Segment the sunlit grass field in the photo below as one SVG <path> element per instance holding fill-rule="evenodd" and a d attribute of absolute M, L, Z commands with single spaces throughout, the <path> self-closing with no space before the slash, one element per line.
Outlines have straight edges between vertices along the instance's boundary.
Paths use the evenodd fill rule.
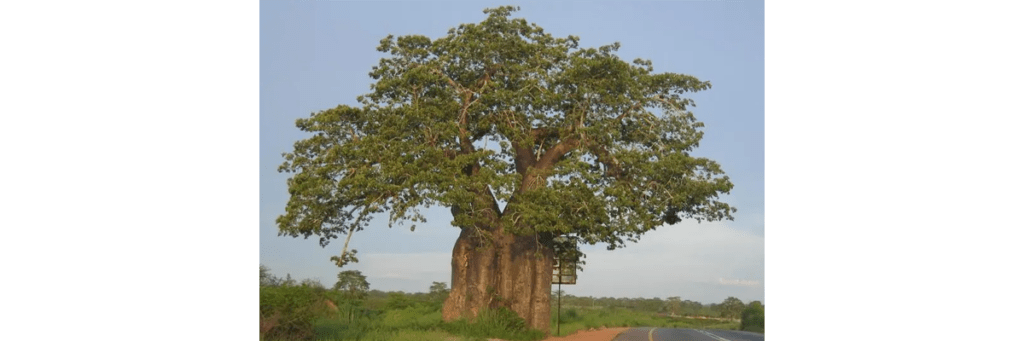
<path fill-rule="evenodd" d="M 560 327 L 556 326 L 553 312 L 552 319 L 551 335 L 565 336 L 581 330 L 597 329 L 603 327 L 648 327 L 738 330 L 740 326 L 739 322 L 660 316 L 656 314 L 620 308 L 591 308 L 567 307 L 563 306 L 560 319 Z"/>
<path fill-rule="evenodd" d="M 355 340 L 376 341 L 433 340 L 456 341 L 482 341 L 492 337 L 507 340 L 542 340 L 544 335 L 536 331 L 517 329 L 514 318 L 496 313 L 491 314 L 477 323 L 458 321 L 451 323 L 443 323 L 440 310 L 425 306 L 416 306 L 402 309 L 388 310 L 356 318 L 351 321 L 341 313 L 327 313 L 315 322 L 315 340 L 328 341 Z M 739 330 L 739 322 L 670 317 L 620 308 L 563 307 L 560 326 L 556 326 L 555 315 L 553 311 L 550 335 L 555 336 L 569 335 L 581 330 L 620 327 L 649 327 Z"/>

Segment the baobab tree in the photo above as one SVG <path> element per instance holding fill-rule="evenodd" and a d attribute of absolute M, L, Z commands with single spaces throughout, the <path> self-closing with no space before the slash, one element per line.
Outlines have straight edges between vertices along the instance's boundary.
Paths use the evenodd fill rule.
<path fill-rule="evenodd" d="M 620 44 L 581 49 L 578 36 L 554 37 L 535 24 L 510 16 L 518 9 L 509 6 L 483 10 L 488 17 L 480 23 L 461 25 L 436 40 L 420 35 L 383 38 L 377 50 L 388 55 L 369 72 L 374 81 L 370 93 L 357 98 L 361 106 L 340 105 L 297 121 L 297 127 L 313 136 L 296 142 L 279 171 L 294 173 L 287 181 L 290 196 L 285 213 L 276 220 L 282 235 L 319 237 L 321 246 L 345 234 L 346 245 L 334 260 L 339 267 L 355 258 L 346 241 L 379 214 L 387 214 L 389 223 L 426 223 L 420 209 L 437 205 L 451 209 L 452 225 L 462 230 L 453 247 L 451 290 L 442 309 L 444 319 L 473 318 L 484 309 L 508 308 L 520 315 L 530 327 L 546 331 L 549 325 L 552 264 L 558 252 L 567 257 L 580 257 L 579 245 L 604 243 L 613 250 L 653 229 L 685 219 L 710 220 L 732 219 L 735 208 L 717 199 L 734 186 L 715 161 L 690 154 L 702 139 L 701 124 L 689 109 L 695 103 L 684 94 L 709 89 L 710 83 L 685 74 L 655 73 L 651 60 L 622 61 L 615 53 Z"/>

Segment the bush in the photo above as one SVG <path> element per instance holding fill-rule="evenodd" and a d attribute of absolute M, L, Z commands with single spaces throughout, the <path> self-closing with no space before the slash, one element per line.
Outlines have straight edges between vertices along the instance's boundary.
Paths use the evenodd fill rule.
<path fill-rule="evenodd" d="M 764 322 L 765 314 L 763 306 L 757 302 L 753 302 L 758 304 L 752 304 L 742 312 L 741 319 L 740 330 L 762 333 L 764 333 Z"/>
<path fill-rule="evenodd" d="M 438 327 L 442 320 L 441 311 L 432 309 L 428 306 L 416 306 L 398 310 L 387 310 L 383 312 L 381 316 L 376 319 L 383 327 L 397 329 L 408 329 L 427 330 Z"/>
<path fill-rule="evenodd" d="M 525 320 L 520 317 L 513 311 L 503 307 L 493 310 L 487 310 L 481 311 L 472 323 L 464 319 L 442 324 L 442 329 L 453 334 L 461 335 L 469 337 L 488 338 L 498 338 L 508 340 L 539 340 L 544 338 L 544 333 L 541 331 L 527 328 Z"/>
<path fill-rule="evenodd" d="M 405 294 L 401 292 L 388 292 L 385 307 L 386 310 L 399 310 L 411 307 L 411 306 L 415 305 L 415 301 Z"/>
<path fill-rule="evenodd" d="M 308 340 L 313 338 L 314 334 L 313 326 L 316 319 L 325 312 L 325 308 L 321 303 L 323 299 L 322 295 L 314 288 L 306 286 L 260 286 L 260 327 L 261 339 Z"/>
<path fill-rule="evenodd" d="M 477 319 L 478 324 L 493 326 L 494 328 L 511 332 L 518 332 L 526 329 L 526 325 L 525 320 L 509 309 L 502 307 L 495 310 L 484 310 Z"/>
<path fill-rule="evenodd" d="M 579 315 L 577 311 L 574 309 L 568 309 L 563 317 L 562 317 L 564 321 L 574 321 L 579 319 Z"/>

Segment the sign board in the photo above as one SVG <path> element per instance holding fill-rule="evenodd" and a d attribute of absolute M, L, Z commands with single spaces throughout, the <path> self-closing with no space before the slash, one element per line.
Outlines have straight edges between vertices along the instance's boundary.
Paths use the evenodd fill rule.
<path fill-rule="evenodd" d="M 577 275 L 576 272 L 577 269 L 575 261 L 556 259 L 553 268 L 552 284 L 565 284 L 572 285 L 576 284 Z"/>

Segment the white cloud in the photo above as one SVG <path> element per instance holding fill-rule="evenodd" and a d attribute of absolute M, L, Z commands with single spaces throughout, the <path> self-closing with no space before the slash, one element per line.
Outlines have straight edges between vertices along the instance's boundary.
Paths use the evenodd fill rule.
<path fill-rule="evenodd" d="M 719 284 L 730 286 L 747 286 L 752 287 L 760 285 L 760 281 L 752 280 L 727 279 L 726 279 L 719 278 Z"/>

